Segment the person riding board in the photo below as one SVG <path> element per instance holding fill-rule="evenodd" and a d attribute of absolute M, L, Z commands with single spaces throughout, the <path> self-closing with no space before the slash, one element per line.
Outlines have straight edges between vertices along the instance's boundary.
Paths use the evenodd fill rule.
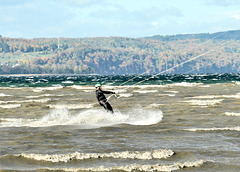
<path fill-rule="evenodd" d="M 106 110 L 111 112 L 114 113 L 112 106 L 110 105 L 107 99 L 104 94 L 115 94 L 115 92 L 108 91 L 104 91 L 102 90 L 102 86 L 101 84 L 97 84 L 95 85 L 96 91 L 96 97 L 100 105 L 104 107 L 105 110 L 106 108 Z"/>

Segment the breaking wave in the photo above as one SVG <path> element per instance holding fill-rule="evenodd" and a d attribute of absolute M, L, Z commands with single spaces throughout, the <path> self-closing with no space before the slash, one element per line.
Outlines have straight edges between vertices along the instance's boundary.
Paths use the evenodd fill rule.
<path fill-rule="evenodd" d="M 82 109 L 87 108 L 85 109 L 89 108 L 93 108 L 93 104 L 75 104 L 61 105 L 60 104 L 56 105 L 48 104 L 50 105 L 46 105 L 46 107 L 58 109 L 64 109 L 62 108 L 69 109 Z"/>
<path fill-rule="evenodd" d="M 46 168 L 44 169 L 51 170 L 70 171 L 110 171 L 162 171 L 169 172 L 178 170 L 186 168 L 198 167 L 204 164 L 207 161 L 201 160 L 200 160 L 192 162 L 176 163 L 168 165 L 157 164 L 153 165 L 147 164 L 132 164 L 124 166 L 110 167 L 104 167 L 104 166 L 89 168 Z"/>
<path fill-rule="evenodd" d="M 225 115 L 230 116 L 240 116 L 240 113 L 229 112 L 225 112 Z"/>
<path fill-rule="evenodd" d="M 22 100 L 18 100 L 4 101 L 0 101 L 0 104 L 17 103 L 34 103 L 32 102 L 39 103 L 46 103 L 52 101 L 52 99 L 48 98 L 44 98 L 42 99 L 34 99 Z M 58 99 L 53 99 L 56 100 Z"/>
<path fill-rule="evenodd" d="M 178 86 L 189 87 L 193 87 L 198 86 L 203 84 L 201 83 L 191 83 L 185 82 L 182 82 L 178 83 L 170 84 L 173 86 Z"/>
<path fill-rule="evenodd" d="M 142 152 L 136 151 L 132 152 L 128 151 L 121 152 L 101 153 L 80 153 L 78 152 L 66 154 L 56 154 L 52 155 L 44 154 L 25 154 L 15 155 L 17 156 L 31 159 L 39 161 L 59 162 L 68 162 L 73 160 L 77 160 L 96 159 L 108 158 L 121 159 L 138 159 L 142 160 L 161 159 L 170 157 L 174 155 L 174 152 L 171 150 L 152 150 L 154 151 L 150 151 Z"/>
<path fill-rule="evenodd" d="M 0 93 L 0 97 L 6 97 L 11 96 L 13 95 L 3 94 L 5 93 Z"/>
<path fill-rule="evenodd" d="M 1 105 L 0 103 L 0 108 L 9 109 L 17 108 L 21 107 L 21 104 L 13 104 Z"/>
<path fill-rule="evenodd" d="M 108 113 L 104 110 L 86 110 L 73 115 L 66 109 L 62 108 L 63 109 L 53 109 L 50 113 L 46 115 L 41 118 L 30 119 L 18 118 L 0 118 L 0 127 L 20 127 L 24 126 L 33 127 L 45 127 L 61 125 L 76 125 L 81 127 L 79 128 L 95 128 L 114 125 L 119 124 L 144 125 L 150 125 L 155 124 L 161 121 L 163 116 L 160 110 L 139 109 L 132 109 L 131 111 L 123 112 L 116 111 L 114 114 Z"/>
<path fill-rule="evenodd" d="M 134 92 L 145 94 L 148 93 L 155 93 L 159 91 L 156 90 L 135 90 Z"/>
<path fill-rule="evenodd" d="M 219 104 L 225 99 L 216 99 L 214 100 L 190 100 L 184 101 L 182 102 L 188 103 L 193 106 L 206 107 L 213 106 L 217 104 Z"/>
<path fill-rule="evenodd" d="M 186 129 L 184 130 L 191 131 L 240 131 L 240 127 L 238 126 L 236 127 L 229 127 L 217 128 L 213 127 L 215 128 L 198 128 Z"/>

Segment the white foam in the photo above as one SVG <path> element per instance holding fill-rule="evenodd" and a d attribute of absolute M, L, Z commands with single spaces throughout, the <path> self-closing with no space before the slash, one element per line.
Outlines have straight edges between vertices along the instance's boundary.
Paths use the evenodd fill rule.
<path fill-rule="evenodd" d="M 159 91 L 156 90 L 135 90 L 134 92 L 145 94 L 148 93 L 155 93 Z"/>
<path fill-rule="evenodd" d="M 170 93 L 174 93 L 175 94 L 180 92 L 178 91 L 166 91 L 164 92 Z"/>
<path fill-rule="evenodd" d="M 240 126 L 236 126 L 238 127 L 230 127 L 216 128 L 215 127 L 211 128 L 198 128 L 186 129 L 184 130 L 191 131 L 229 131 L 227 130 L 234 131 L 240 131 Z"/>
<path fill-rule="evenodd" d="M 123 93 L 128 91 L 125 89 L 121 89 L 117 88 L 119 89 L 114 89 L 114 92 L 119 93 Z"/>
<path fill-rule="evenodd" d="M 11 87 L 0 87 L 1 90 L 21 90 L 26 88 L 23 87 L 13 87 L 9 86 Z"/>
<path fill-rule="evenodd" d="M 9 102 L 7 101 L 0 101 L 0 104 L 7 104 Z"/>
<path fill-rule="evenodd" d="M 240 113 L 229 112 L 225 112 L 225 115 L 230 116 L 240 116 Z"/>
<path fill-rule="evenodd" d="M 208 161 L 201 160 L 197 160 L 199 161 L 190 162 L 186 162 L 182 163 L 180 162 L 168 165 L 154 164 L 156 165 L 150 164 L 130 164 L 125 166 L 107 167 L 102 166 L 98 167 L 86 168 L 44 168 L 44 170 L 64 171 L 94 171 L 98 172 L 107 171 L 124 171 L 128 172 L 135 171 L 159 171 L 170 172 L 183 169 L 185 168 L 189 168 L 198 167 L 202 165 Z"/>
<path fill-rule="evenodd" d="M 10 109 L 14 108 L 18 108 L 21 107 L 21 104 L 9 104 L 5 105 L 0 105 L 0 108 Z"/>
<path fill-rule="evenodd" d="M 97 128 L 105 126 L 109 126 L 117 124 L 145 125 L 150 125 L 155 124 L 161 121 L 163 116 L 161 110 L 149 110 L 140 108 L 136 109 L 131 109 L 133 110 L 123 113 L 116 111 L 114 114 L 108 113 L 103 109 L 100 110 L 96 109 L 86 110 L 75 115 L 71 115 L 67 109 L 62 108 L 60 109 L 56 109 L 52 110 L 49 114 L 39 119 L 29 119 L 15 118 L 11 121 L 3 118 L 0 124 L 1 127 L 19 127 L 23 126 L 36 127 L 43 127 L 61 125 L 76 125 L 82 128 Z"/>
<path fill-rule="evenodd" d="M 127 151 L 121 152 L 101 153 L 80 153 L 78 152 L 66 154 L 56 154 L 52 155 L 44 154 L 21 154 L 16 156 L 21 156 L 26 158 L 33 159 L 39 161 L 59 162 L 68 162 L 72 160 L 77 160 L 96 159 L 105 158 L 124 159 L 139 159 L 143 160 L 160 159 L 166 158 L 170 157 L 174 155 L 174 152 L 171 150 L 155 150 L 151 151 L 147 151 L 145 152 L 133 151 L 131 152 Z"/>
<path fill-rule="evenodd" d="M 151 104 L 146 108 L 151 108 L 149 109 L 154 108 L 159 108 L 163 105 L 162 104 L 158 104 L 154 103 L 155 104 Z"/>
<path fill-rule="evenodd" d="M 234 95 L 208 95 L 198 96 L 192 97 L 190 98 L 199 99 L 207 99 L 222 98 L 233 98 L 240 99 L 240 93 L 238 93 Z"/>
<path fill-rule="evenodd" d="M 174 86 L 178 86 L 189 87 L 193 87 L 198 86 L 203 84 L 201 83 L 190 83 L 186 82 L 182 82 L 180 83 L 176 83 L 170 84 L 168 85 Z"/>
<path fill-rule="evenodd" d="M 221 97 L 228 98 L 233 98 L 240 99 L 240 93 L 238 93 L 234 95 L 224 95 Z"/>
<path fill-rule="evenodd" d="M 211 100 L 194 100 L 182 101 L 188 103 L 193 106 L 200 106 L 204 107 L 213 106 L 222 102 L 224 99 L 215 99 Z"/>
<path fill-rule="evenodd" d="M 2 93 L 0 93 L 0 97 L 4 97 L 11 96 L 13 95 L 9 95 Z"/>
<path fill-rule="evenodd" d="M 74 104 L 62 105 L 56 104 L 58 105 L 54 105 L 48 104 L 50 105 L 46 105 L 47 107 L 55 109 L 82 109 L 87 108 L 90 109 L 88 108 L 93 108 L 93 104 Z"/>
<path fill-rule="evenodd" d="M 134 95 L 130 93 L 125 93 L 127 94 L 119 94 L 118 95 L 117 94 L 118 98 L 125 97 L 130 97 Z"/>
<path fill-rule="evenodd" d="M 29 126 L 27 125 L 31 123 L 34 122 L 34 119 L 30 119 L 16 118 L 1 118 L 0 127 L 14 127 Z"/>
<path fill-rule="evenodd" d="M 153 110 L 143 109 L 139 107 L 140 108 L 133 109 L 129 112 L 126 114 L 127 118 L 123 123 L 125 123 L 135 125 L 150 125 L 155 124 L 161 121 L 163 117 L 162 111 L 158 110 Z"/>
<path fill-rule="evenodd" d="M 95 90 L 95 87 L 93 86 L 85 86 L 77 85 L 73 85 L 68 87 L 80 90 Z"/>
<path fill-rule="evenodd" d="M 43 95 L 33 96 L 25 96 L 25 98 L 34 98 L 47 97 L 59 97 L 68 96 L 72 96 L 75 94 L 67 94 L 69 95 L 63 94 L 41 94 Z"/>
<path fill-rule="evenodd" d="M 84 92 L 94 92 L 95 91 L 95 87 L 91 86 L 93 87 L 89 86 L 85 86 L 77 85 L 73 85 L 68 87 L 72 88 L 83 91 Z"/>
<path fill-rule="evenodd" d="M 158 94 L 158 96 L 166 96 L 173 97 L 177 95 L 173 94 Z"/>
<path fill-rule="evenodd" d="M 238 81 L 235 82 L 236 85 L 240 85 L 240 82 Z"/>
<path fill-rule="evenodd" d="M 202 96 L 188 97 L 186 99 L 190 98 L 193 99 L 191 98 L 196 99 L 210 99 L 219 98 L 219 96 L 215 95 L 204 95 Z"/>
<path fill-rule="evenodd" d="M 51 99 L 49 98 L 45 98 L 43 99 L 33 99 L 22 101 L 25 102 L 31 102 L 44 103 L 51 101 Z"/>
<path fill-rule="evenodd" d="M 46 95 L 32 96 L 25 96 L 25 98 L 31 99 L 38 98 L 46 96 L 46 97 L 51 96 L 50 94 L 46 94 Z"/>
<path fill-rule="evenodd" d="M 71 84 L 75 83 L 73 82 L 75 81 L 62 81 L 62 83 Z"/>
<path fill-rule="evenodd" d="M 199 87 L 206 88 L 210 88 L 212 86 L 210 85 L 202 85 Z"/>
<path fill-rule="evenodd" d="M 49 91 L 60 89 L 64 87 L 62 86 L 55 86 L 51 87 L 37 87 L 32 89 L 34 93 L 35 92 L 40 92 L 48 90 L 51 90 Z"/>
<path fill-rule="evenodd" d="M 5 101 L 0 101 L 0 104 L 15 103 L 22 103 L 26 102 L 29 103 L 33 102 L 40 103 L 45 103 L 51 101 L 51 99 L 49 98 L 44 98 L 42 99 L 35 99 L 23 100 L 19 100 Z"/>

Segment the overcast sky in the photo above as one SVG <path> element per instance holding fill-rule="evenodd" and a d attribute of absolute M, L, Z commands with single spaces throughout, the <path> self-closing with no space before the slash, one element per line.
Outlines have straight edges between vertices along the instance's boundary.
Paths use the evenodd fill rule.
<path fill-rule="evenodd" d="M 20 38 L 65 37 L 77 38 L 88 37 L 104 37 L 113 36 L 132 37 L 134 38 L 157 35 L 171 35 L 189 33 L 212 33 L 221 31 L 236 30 L 240 30 L 240 0 L 0 0 L 0 34 L 4 37 Z"/>

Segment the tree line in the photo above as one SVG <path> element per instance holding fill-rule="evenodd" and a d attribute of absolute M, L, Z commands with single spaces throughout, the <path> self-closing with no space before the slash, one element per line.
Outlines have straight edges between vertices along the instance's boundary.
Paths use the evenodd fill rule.
<path fill-rule="evenodd" d="M 191 72 L 198 73 L 208 73 L 239 72 L 240 68 L 239 62 L 240 44 L 239 40 L 226 39 L 227 37 L 232 38 L 236 32 L 227 32 L 226 34 L 220 33 L 219 39 L 213 39 L 213 35 L 216 37 L 218 33 L 212 34 L 207 34 L 198 39 L 198 36 L 181 35 L 171 36 L 171 39 L 156 39 L 156 36 L 145 38 L 108 37 L 82 38 L 46 38 L 26 39 L 10 38 L 0 37 L 0 74 L 94 74 L 112 75 L 117 74 L 142 74 L 140 73 L 153 74 L 167 71 L 170 73 L 187 73 Z M 196 59 L 189 60 L 207 52 L 207 54 Z M 190 62 L 182 64 L 185 60 Z"/>

